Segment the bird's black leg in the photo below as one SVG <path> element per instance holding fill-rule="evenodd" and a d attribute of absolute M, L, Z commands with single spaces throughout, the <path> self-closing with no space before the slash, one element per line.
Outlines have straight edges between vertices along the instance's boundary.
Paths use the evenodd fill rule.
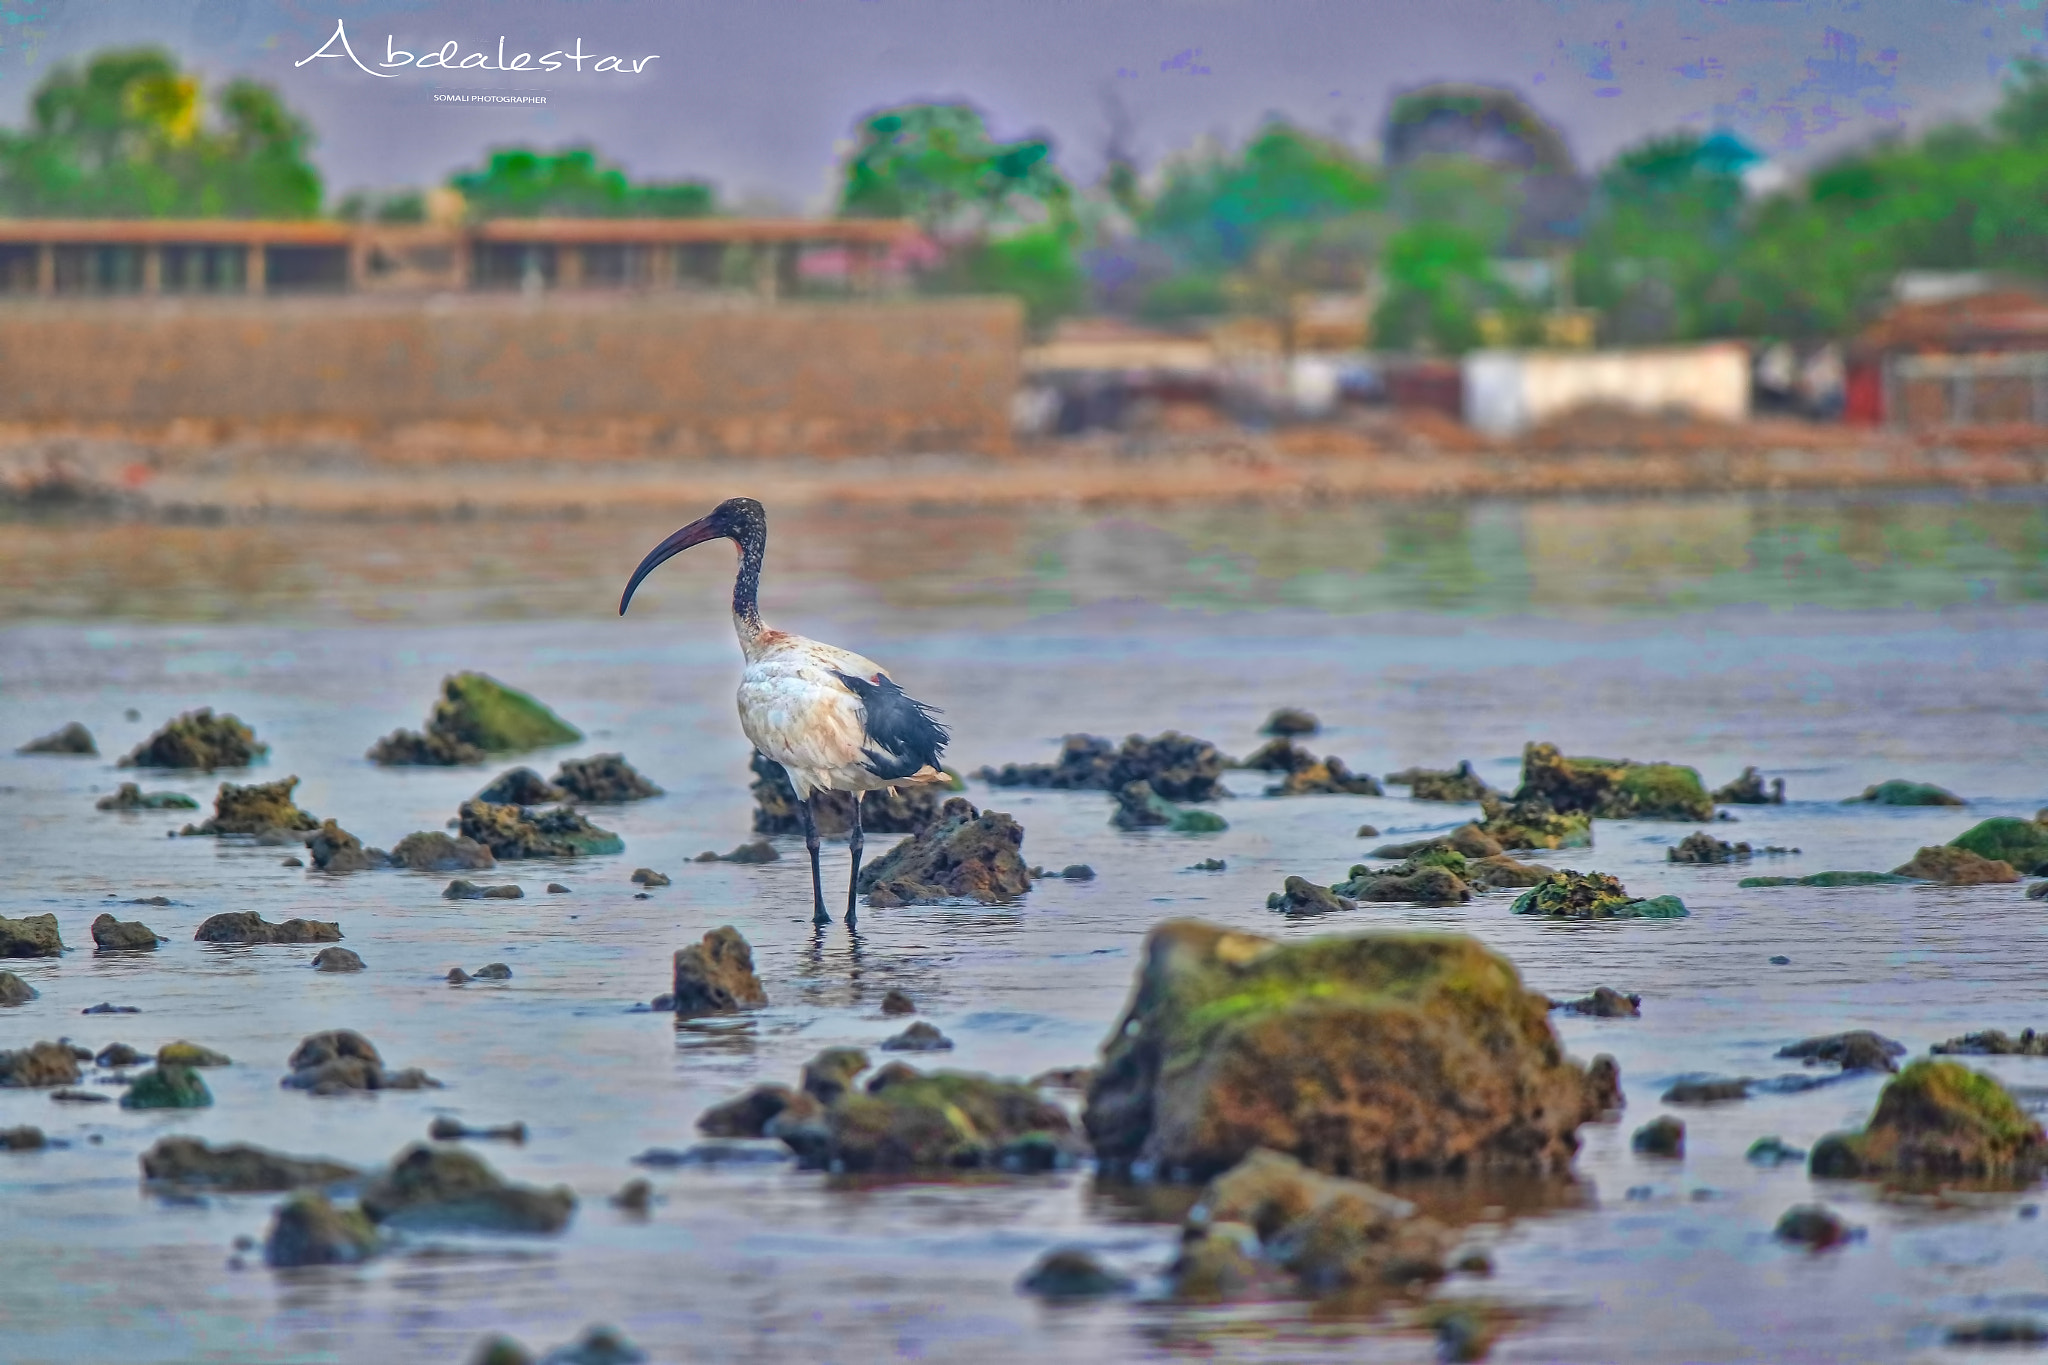
<path fill-rule="evenodd" d="M 820 868 L 820 839 L 816 825 L 810 797 L 805 797 L 798 801 L 807 852 L 809 856 L 814 895 L 814 924 L 825 925 L 831 922 L 824 903 Z"/>
<path fill-rule="evenodd" d="M 847 925 L 852 926 L 856 918 L 856 901 L 863 849 L 862 805 L 864 793 L 856 790 L 852 795 L 852 811 L 849 844 L 851 867 L 846 916 Z"/>

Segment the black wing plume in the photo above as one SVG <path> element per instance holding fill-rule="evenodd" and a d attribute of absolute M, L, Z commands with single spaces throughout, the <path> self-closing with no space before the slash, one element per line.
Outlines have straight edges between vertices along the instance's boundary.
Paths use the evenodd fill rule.
<path fill-rule="evenodd" d="M 872 681 L 835 671 L 833 675 L 862 701 L 865 715 L 866 742 L 863 753 L 866 768 L 877 777 L 889 780 L 906 778 L 927 767 L 939 768 L 941 752 L 951 737 L 947 728 L 936 719 L 937 710 L 909 696 L 886 675 Z"/>

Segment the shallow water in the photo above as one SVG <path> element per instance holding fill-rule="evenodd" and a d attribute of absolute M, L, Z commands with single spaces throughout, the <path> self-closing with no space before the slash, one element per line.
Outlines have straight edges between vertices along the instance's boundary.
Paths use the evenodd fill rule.
<path fill-rule="evenodd" d="M 1040 882 L 1021 905 L 869 911 L 857 934 L 811 931 L 800 845 L 763 868 L 687 861 L 748 838 L 746 751 L 730 712 L 738 656 L 721 614 L 730 561 L 708 551 L 665 568 L 622 622 L 610 614 L 623 575 L 665 525 L 0 526 L 0 743 L 80 719 L 100 737 L 102 760 L 0 757 L 0 914 L 56 912 L 72 954 L 13 965 L 43 997 L 0 1014 L 0 1047 L 64 1034 L 92 1046 L 191 1038 L 230 1053 L 212 1110 L 151 1116 L 0 1090 L 0 1127 L 34 1121 L 70 1147 L 0 1157 L 0 1361 L 460 1360 L 490 1330 L 542 1346 L 609 1320 L 660 1360 L 1433 1360 L 1433 1342 L 1395 1316 L 1331 1318 L 1288 1303 L 1199 1311 L 1141 1299 L 1052 1311 L 1012 1289 L 1040 1251 L 1076 1241 L 1143 1275 L 1170 1257 L 1174 1225 L 1087 1175 L 843 1187 L 784 1167 L 649 1173 L 662 1199 L 644 1221 L 607 1205 L 644 1148 L 688 1146 L 702 1108 L 759 1080 L 788 1080 L 818 1048 L 888 1037 L 878 999 L 899 986 L 959 1045 L 942 1064 L 1014 1075 L 1089 1061 L 1123 1002 L 1146 927 L 1185 914 L 1288 937 L 1370 924 L 1461 929 L 1508 953 L 1534 988 L 1562 997 L 1604 983 L 1645 995 L 1641 1020 L 1558 1020 L 1574 1055 L 1615 1054 L 1631 1101 L 1621 1123 L 1585 1128 L 1578 1191 L 1526 1202 L 1503 1190 L 1469 1238 L 1493 1252 L 1496 1275 L 1447 1287 L 1518 1310 L 1493 1360 L 1935 1360 L 1949 1322 L 2047 1306 L 2048 1234 L 2015 1194 L 1911 1202 L 1742 1160 L 1762 1133 L 1800 1145 L 1868 1114 L 1875 1079 L 1689 1110 L 1683 1164 L 1635 1158 L 1626 1139 L 1679 1074 L 1787 1074 L 1778 1046 L 1815 1033 L 1871 1026 L 1917 1050 L 1970 1028 L 2035 1026 L 2048 917 L 2016 887 L 1738 890 L 1741 875 L 1892 866 L 1980 818 L 2041 807 L 2048 528 L 2040 502 L 1900 497 L 1845 505 L 1760 500 L 994 515 L 779 519 L 766 597 L 771 620 L 875 654 L 954 723 L 957 767 L 1046 757 L 1063 732 L 1186 729 L 1241 754 L 1272 705 L 1306 704 L 1327 723 L 1315 746 L 1369 772 L 1470 757 L 1495 785 L 1512 785 L 1522 742 L 1693 763 L 1716 785 L 1750 762 L 1788 781 L 1790 805 L 1743 809 L 1721 836 L 1806 850 L 1749 868 L 1669 866 L 1663 852 L 1692 826 L 1602 821 L 1596 850 L 1558 858 L 1688 902 L 1689 920 L 1559 927 L 1510 916 L 1504 894 L 1451 910 L 1374 905 L 1321 924 L 1286 924 L 1262 905 L 1287 873 L 1334 881 L 1370 844 L 1353 831 L 1448 828 L 1471 809 L 1374 798 L 1260 799 L 1262 774 L 1233 773 L 1228 832 L 1196 838 L 1112 831 L 1100 793 L 971 792 L 1024 823 L 1031 862 L 1096 866 L 1094 883 Z M 182 813 L 98 814 L 117 757 L 175 711 L 206 703 L 249 719 L 273 750 L 261 775 L 298 774 L 300 804 L 380 845 L 442 822 L 496 770 L 376 770 L 360 754 L 377 735 L 419 722 L 442 674 L 473 666 L 540 694 L 591 737 L 568 753 L 622 749 L 670 795 L 592 814 L 627 840 L 625 857 L 503 869 L 529 893 L 521 902 L 444 902 L 439 875 L 315 875 L 279 866 L 287 850 L 163 836 Z M 582 1206 L 561 1238 L 432 1238 L 361 1269 L 278 1272 L 229 1266 L 236 1236 L 263 1236 L 274 1196 L 167 1202 L 139 1189 L 136 1156 L 170 1131 L 375 1164 L 443 1114 L 531 1126 L 527 1144 L 482 1149 L 510 1177 L 573 1186 Z M 752 941 L 772 1007 L 743 1019 L 686 1023 L 630 1009 L 665 988 L 671 951 L 725 922 Z M 346 1025 L 449 1083 L 444 1091 L 321 1100 L 276 1088 L 286 1055 L 305 1032 Z M 228 908 L 338 920 L 369 972 L 314 975 L 306 948 L 219 948 L 190 941 L 198 920 Z M 1785 1207 L 1820 1196 L 1868 1230 L 1863 1242 L 1818 1258 L 1774 1245 L 1768 1231 Z M 119 907 L 172 939 L 153 957 L 95 960 L 86 926 L 103 907 L 158 894 L 172 907 Z M 1838 800 L 1892 775 L 1939 782 L 1971 798 L 1971 810 L 1861 810 Z M 447 967 L 509 962 L 512 982 L 447 987 Z M 2048 1062 L 1986 1061 L 2014 1085 L 2048 1087 Z M 667 870 L 675 885 L 635 900 L 634 866 Z M 77 1016 L 102 999 L 141 1007 L 137 1016 Z M 211 796 L 198 775 L 149 783 Z"/>

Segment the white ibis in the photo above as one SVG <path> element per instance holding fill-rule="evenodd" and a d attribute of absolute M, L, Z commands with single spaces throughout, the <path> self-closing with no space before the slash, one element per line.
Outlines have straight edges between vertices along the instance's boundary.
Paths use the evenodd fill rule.
<path fill-rule="evenodd" d="M 644 557 L 627 584 L 618 609 L 624 616 L 636 588 L 656 567 L 687 548 L 724 537 L 736 543 L 739 561 L 732 601 L 734 625 L 746 664 L 737 697 L 742 730 L 762 754 L 784 766 L 796 795 L 811 866 L 815 924 L 828 924 L 819 865 L 820 842 L 810 798 L 817 791 L 843 791 L 853 796 L 850 838 L 851 874 L 845 918 L 853 924 L 863 842 L 861 804 L 866 792 L 905 785 L 948 781 L 939 757 L 950 736 L 932 708 L 907 696 L 880 665 L 855 653 L 764 626 L 758 613 L 757 592 L 766 546 L 766 514 L 759 501 L 734 497 L 665 539 Z"/>

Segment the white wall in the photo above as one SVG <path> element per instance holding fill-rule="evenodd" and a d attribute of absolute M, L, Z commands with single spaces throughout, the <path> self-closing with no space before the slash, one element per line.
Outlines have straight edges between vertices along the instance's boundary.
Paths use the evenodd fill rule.
<path fill-rule="evenodd" d="M 1559 352 L 1477 351 L 1462 362 L 1466 421 L 1476 429 L 1494 436 L 1514 436 L 1582 406 L 1611 406 L 1649 413 L 1675 410 L 1712 420 L 1741 421 L 1749 417 L 1750 381 L 1748 349 L 1735 343 L 1622 351 Z"/>

